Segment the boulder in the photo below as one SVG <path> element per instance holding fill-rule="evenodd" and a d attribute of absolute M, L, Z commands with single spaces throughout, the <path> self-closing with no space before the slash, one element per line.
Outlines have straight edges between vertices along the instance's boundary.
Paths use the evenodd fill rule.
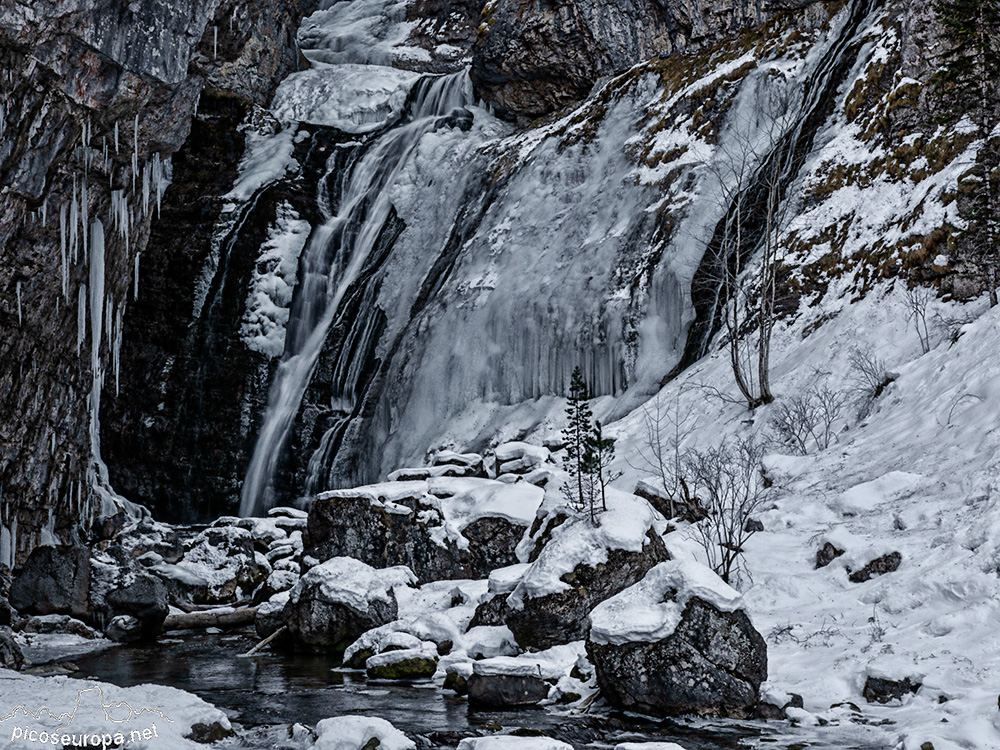
<path fill-rule="evenodd" d="M 304 542 L 306 555 L 320 560 L 349 555 L 375 567 L 408 566 L 421 582 L 460 578 L 483 579 L 494 569 L 517 562 L 515 550 L 542 500 L 543 490 L 529 485 L 512 486 L 486 479 L 438 477 L 425 480 L 387 483 L 321 494 L 311 506 Z"/>
<path fill-rule="evenodd" d="M 766 644 L 742 608 L 742 598 L 709 569 L 697 562 L 676 560 L 656 565 L 641 581 L 599 605 L 591 614 L 587 651 L 594 665 L 602 695 L 616 708 L 659 717 L 686 714 L 745 718 L 752 717 L 767 670 Z"/>
<path fill-rule="evenodd" d="M 467 679 L 466 689 L 471 707 L 496 708 L 521 708 L 535 705 L 547 698 L 551 687 L 530 664 L 515 665 L 497 660 L 486 660 L 474 662 L 472 674 Z"/>
<path fill-rule="evenodd" d="M 336 557 L 310 569 L 292 589 L 283 614 L 294 643 L 309 650 L 330 652 L 337 658 L 341 658 L 346 648 L 364 632 L 395 620 L 398 609 L 393 587 L 415 583 L 415 577 L 409 569 L 401 566 L 378 570 L 360 561 L 345 557 Z"/>
<path fill-rule="evenodd" d="M 262 639 L 271 635 L 285 625 L 285 607 L 291 593 L 287 591 L 277 594 L 267 601 L 258 606 L 255 616 L 255 630 L 258 637 Z"/>
<path fill-rule="evenodd" d="M 874 577 L 896 571 L 901 564 L 902 558 L 900 552 L 892 552 L 872 560 L 859 570 L 852 572 L 848 568 L 849 580 L 855 583 L 859 583 L 867 581 Z"/>
<path fill-rule="evenodd" d="M 417 680 L 430 679 L 437 669 L 438 657 L 436 649 L 431 648 L 420 647 L 408 649 L 392 650 L 368 657 L 365 666 L 368 679 L 401 680 Z"/>
<path fill-rule="evenodd" d="M 47 615 L 52 614 L 67 614 L 82 620 L 90 620 L 90 607 L 91 561 L 89 548 L 74 546 L 42 546 L 34 549 L 13 581 L 10 591 L 10 604 L 23 614 Z"/>
<path fill-rule="evenodd" d="M 24 657 L 19 645 L 14 639 L 12 631 L 9 627 L 0 626 L 0 667 L 18 671 L 23 665 L 24 661 Z"/>
<path fill-rule="evenodd" d="M 319 750 L 333 749 L 342 750 L 416 750 L 416 744 L 384 719 L 374 717 L 354 716 L 340 716 L 321 720 L 315 727 L 316 741 L 312 748 Z"/>
<path fill-rule="evenodd" d="M 457 750 L 573 750 L 573 746 L 565 742 L 544 736 L 525 736 L 513 734 L 515 735 L 495 735 L 462 739 L 458 745 Z"/>
<path fill-rule="evenodd" d="M 93 550 L 91 560 L 91 580 L 88 622 L 101 624 L 119 615 L 131 616 L 139 620 L 145 636 L 156 636 L 168 612 L 168 590 L 161 580 L 148 572 L 123 549 L 112 547 L 107 551 Z"/>
<path fill-rule="evenodd" d="M 817 551 L 815 567 L 818 569 L 825 567 L 838 557 L 844 554 L 846 550 L 839 549 L 832 543 L 828 541 Z"/>
<path fill-rule="evenodd" d="M 639 581 L 656 564 L 670 558 L 656 527 L 663 519 L 645 501 L 631 495 L 617 492 L 609 502 L 610 510 L 600 515 L 595 527 L 587 517 L 576 517 L 559 526 L 507 600 L 509 609 L 505 621 L 521 647 L 539 650 L 585 638 L 589 627 L 588 615 L 596 605 Z"/>
<path fill-rule="evenodd" d="M 182 559 L 173 565 L 162 564 L 150 566 L 150 571 L 162 579 L 177 600 L 198 604 L 220 604 L 233 603 L 248 595 L 267 578 L 271 571 L 270 566 L 263 554 L 257 551 L 252 530 L 234 525 L 220 525 L 206 529 L 195 536 Z M 230 519 L 220 519 L 219 524 Z M 240 519 L 232 519 L 234 524 Z"/>
<path fill-rule="evenodd" d="M 121 615 L 113 618 L 105 629 L 105 637 L 113 641 L 120 643 L 130 643 L 140 640 L 143 636 L 143 631 L 142 624 L 137 618 L 125 615 Z"/>
<path fill-rule="evenodd" d="M 876 703 L 885 704 L 895 700 L 901 700 L 906 694 L 915 693 L 922 687 L 922 682 L 918 679 L 913 680 L 909 677 L 898 680 L 880 676 L 868 676 L 863 689 L 862 694 L 868 703 Z"/>
<path fill-rule="evenodd" d="M 95 631 L 83 622 L 67 615 L 46 615 L 42 616 L 33 616 L 28 619 L 23 628 L 24 632 L 49 634 L 56 633 L 76 635 L 88 639 L 94 639 L 98 636 Z"/>

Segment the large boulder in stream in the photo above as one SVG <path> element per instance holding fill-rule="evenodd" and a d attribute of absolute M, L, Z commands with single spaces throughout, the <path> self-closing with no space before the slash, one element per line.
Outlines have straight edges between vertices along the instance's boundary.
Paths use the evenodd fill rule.
<path fill-rule="evenodd" d="M 322 493 L 312 505 L 304 538 L 305 554 L 320 560 L 349 555 L 375 567 L 408 566 L 421 582 L 462 578 L 483 579 L 494 569 L 516 563 L 515 549 L 534 518 L 543 497 L 543 490 L 527 483 L 508 484 L 480 478 L 434 477 L 429 479 L 392 482 Z"/>
<path fill-rule="evenodd" d="M 584 639 L 589 628 L 588 615 L 596 605 L 641 580 L 656 564 L 670 558 L 659 532 L 665 522 L 644 499 L 622 493 L 614 493 L 608 497 L 609 510 L 598 515 L 596 525 L 583 515 L 572 518 L 559 526 L 508 598 L 505 622 L 522 648 L 539 650 Z"/>
<path fill-rule="evenodd" d="M 397 618 L 398 610 L 394 587 L 410 585 L 416 582 L 415 576 L 408 568 L 401 566 L 385 569 L 375 569 L 361 561 L 346 557 L 337 557 L 311 568 L 291 591 L 284 609 L 284 618 L 292 643 L 308 650 L 329 652 L 339 659 L 347 647 L 366 631 L 391 622 Z"/>
<path fill-rule="evenodd" d="M 752 717 L 767 670 L 766 644 L 742 608 L 742 597 L 705 566 L 689 560 L 674 560 L 657 565 L 639 582 L 599 605 L 590 615 L 591 627 L 586 646 L 603 696 L 616 708 L 654 716 L 693 714 L 741 718 Z"/>
<path fill-rule="evenodd" d="M 148 573 L 123 548 L 111 547 L 108 552 L 72 546 L 35 548 L 11 586 L 11 604 L 26 615 L 69 615 L 92 625 L 101 626 L 119 614 L 135 617 L 141 624 L 145 633 L 153 635 L 168 613 L 167 590 L 163 583 Z"/>

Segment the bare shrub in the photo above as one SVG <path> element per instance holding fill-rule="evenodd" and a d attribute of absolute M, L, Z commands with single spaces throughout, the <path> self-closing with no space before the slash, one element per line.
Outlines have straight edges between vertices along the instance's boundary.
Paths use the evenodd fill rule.
<path fill-rule="evenodd" d="M 651 472 L 660 480 L 662 489 L 669 504 L 670 518 L 680 517 L 693 519 L 698 517 L 698 500 L 693 494 L 690 482 L 686 475 L 688 456 L 682 445 L 694 430 L 694 422 L 689 412 L 681 410 L 679 393 L 668 405 L 663 397 L 658 397 L 645 405 L 643 414 L 644 428 L 644 440 L 638 451 L 643 466 L 637 467 Z"/>
<path fill-rule="evenodd" d="M 769 421 L 772 434 L 777 442 L 800 455 L 806 455 L 812 450 L 826 450 L 836 438 L 835 426 L 847 403 L 847 399 L 844 394 L 830 389 L 824 386 L 811 389 L 807 393 L 783 399 L 776 404 Z"/>
<path fill-rule="evenodd" d="M 889 371 L 885 361 L 879 358 L 870 350 L 855 348 L 848 357 L 852 368 L 852 392 L 855 397 L 858 418 L 863 419 L 869 415 L 876 401 L 888 387 L 898 377 L 896 373 Z"/>
<path fill-rule="evenodd" d="M 906 305 L 918 337 L 924 355 L 931 350 L 930 336 L 930 330 L 927 317 L 928 305 L 933 296 L 933 291 L 920 285 L 906 290 Z"/>
<path fill-rule="evenodd" d="M 705 518 L 694 525 L 698 541 L 705 552 L 710 565 L 725 582 L 733 584 L 749 575 L 744 563 L 744 545 L 760 527 L 760 523 L 752 523 L 768 498 L 769 491 L 761 471 L 762 444 L 753 439 L 735 439 L 704 451 L 691 450 L 687 455 L 687 474 L 706 513 Z"/>

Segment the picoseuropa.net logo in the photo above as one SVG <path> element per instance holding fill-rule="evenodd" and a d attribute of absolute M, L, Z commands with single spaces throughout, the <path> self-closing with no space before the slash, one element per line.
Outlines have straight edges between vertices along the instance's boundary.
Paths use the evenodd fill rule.
<path fill-rule="evenodd" d="M 104 750 L 123 747 L 128 744 L 154 741 L 160 737 L 156 721 L 172 723 L 171 719 L 160 710 L 148 707 L 134 708 L 126 701 L 107 701 L 99 684 L 78 691 L 73 707 L 69 711 L 57 713 L 48 706 L 42 706 L 33 711 L 22 705 L 17 706 L 7 715 L 0 717 L 0 729 L 7 737 L 8 743 L 17 747 L 43 746 L 100 748 Z M 82 720 L 81 707 L 86 707 L 88 715 L 93 710 L 93 718 L 110 725 L 95 732 L 93 719 L 85 722 L 86 726 L 79 726 Z M 90 706 L 86 698 L 96 698 L 100 703 Z M 145 719 L 136 727 L 136 719 Z"/>

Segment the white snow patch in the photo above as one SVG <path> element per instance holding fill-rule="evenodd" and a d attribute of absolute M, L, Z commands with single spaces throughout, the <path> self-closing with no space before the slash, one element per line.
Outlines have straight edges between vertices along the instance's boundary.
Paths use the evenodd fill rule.
<path fill-rule="evenodd" d="M 691 598 L 700 598 L 721 611 L 732 612 L 742 607 L 742 596 L 727 584 L 709 568 L 692 560 L 678 559 L 665 562 L 653 567 L 641 581 L 599 604 L 590 614 L 591 630 L 589 639 L 600 644 L 623 644 L 633 642 L 654 642 L 671 636 L 681 620 L 684 609 Z"/>

